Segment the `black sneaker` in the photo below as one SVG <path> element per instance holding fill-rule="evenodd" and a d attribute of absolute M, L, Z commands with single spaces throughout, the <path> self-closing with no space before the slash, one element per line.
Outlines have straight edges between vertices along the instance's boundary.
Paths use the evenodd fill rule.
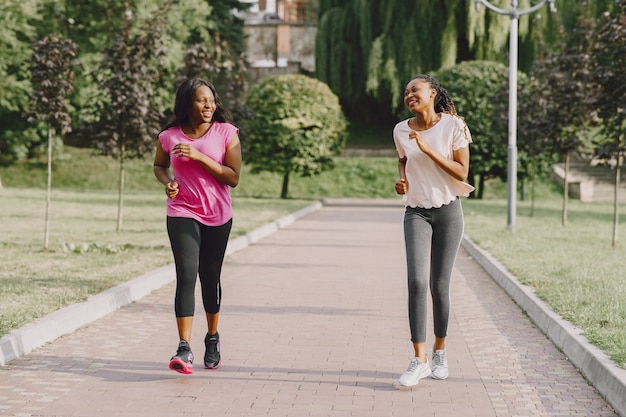
<path fill-rule="evenodd" d="M 215 369 L 219 367 L 221 359 L 220 350 L 220 346 L 219 335 L 217 331 L 215 334 L 211 335 L 207 334 L 205 337 L 205 343 L 206 349 L 204 359 L 204 364 L 206 369 Z"/>
<path fill-rule="evenodd" d="M 169 364 L 169 368 L 180 373 L 185 374 L 193 374 L 193 367 L 192 363 L 194 358 L 189 345 L 187 341 L 181 340 L 178 347 L 176 354 L 171 359 Z"/>

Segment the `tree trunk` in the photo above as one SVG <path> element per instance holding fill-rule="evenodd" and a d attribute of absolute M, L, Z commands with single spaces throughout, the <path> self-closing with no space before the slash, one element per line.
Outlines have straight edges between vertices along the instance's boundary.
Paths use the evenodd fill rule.
<path fill-rule="evenodd" d="M 480 174 L 479 177 L 479 183 L 478 194 L 477 198 L 480 200 L 482 200 L 484 196 L 485 182 L 486 182 L 485 177 L 483 174 Z"/>
<path fill-rule="evenodd" d="M 619 217 L 619 191 L 621 180 L 621 171 L 620 156 L 618 152 L 615 173 L 614 199 L 614 216 L 613 231 L 612 246 L 615 247 L 617 243 L 618 239 Z"/>
<path fill-rule="evenodd" d="M 288 195 L 288 187 L 289 177 L 289 173 L 288 171 L 284 173 L 282 186 L 281 195 L 281 199 L 286 199 Z"/>
<path fill-rule="evenodd" d="M 125 181 L 125 150 L 123 145 L 120 154 L 120 171 L 119 184 L 118 205 L 117 226 L 116 231 L 119 232 L 122 230 L 123 208 L 123 201 Z"/>
<path fill-rule="evenodd" d="M 531 200 L 531 204 L 530 217 L 534 217 L 535 211 L 535 192 L 536 178 L 534 175 L 531 179 L 531 188 L 530 192 L 531 196 L 530 195 Z"/>
<path fill-rule="evenodd" d="M 569 151 L 565 153 L 564 163 L 564 167 L 563 190 L 563 197 L 562 220 L 562 224 L 564 227 L 567 223 L 567 218 L 568 192 L 569 184 L 568 180 L 569 174 L 569 169 L 570 153 Z"/>
<path fill-rule="evenodd" d="M 47 167 L 47 185 L 46 198 L 45 215 L 44 238 L 43 246 L 44 250 L 48 250 L 49 238 L 49 218 L 51 194 L 52 165 L 52 153 L 53 145 L 52 147 L 53 137 L 53 130 L 50 126 L 48 129 L 48 144 Z"/>

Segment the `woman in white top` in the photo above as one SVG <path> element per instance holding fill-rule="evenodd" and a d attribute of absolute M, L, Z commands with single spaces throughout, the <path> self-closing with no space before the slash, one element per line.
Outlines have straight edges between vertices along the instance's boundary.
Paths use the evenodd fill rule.
<path fill-rule="evenodd" d="M 455 260 L 463 233 L 464 221 L 459 196 L 468 196 L 474 188 L 465 182 L 469 169 L 471 134 L 463 119 L 457 115 L 454 105 L 448 93 L 435 78 L 427 75 L 418 75 L 407 84 L 404 95 L 404 103 L 414 116 L 397 124 L 392 132 L 399 157 L 398 167 L 400 179 L 395 184 L 396 192 L 402 196 L 406 209 L 404 217 L 404 230 L 407 262 L 409 323 L 414 351 L 414 355 L 407 370 L 398 380 L 397 385 L 407 387 L 416 385 L 420 379 L 431 375 L 436 379 L 447 379 L 448 369 L 445 346 L 450 308 L 450 280 Z M 432 354 L 432 370 L 427 357 L 426 342 L 427 298 L 429 287 L 432 295 L 435 339 Z"/>

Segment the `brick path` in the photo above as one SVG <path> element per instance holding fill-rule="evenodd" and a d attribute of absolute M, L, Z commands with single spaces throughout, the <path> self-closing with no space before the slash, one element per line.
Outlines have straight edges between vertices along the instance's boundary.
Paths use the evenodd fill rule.
<path fill-rule="evenodd" d="M 406 292 L 401 207 L 374 207 L 326 206 L 248 247 L 228 256 L 223 272 L 224 302 L 220 324 L 223 364 L 217 371 L 201 369 L 205 323 L 198 307 L 191 344 L 199 359 L 194 375 L 180 375 L 166 368 L 178 342 L 172 309 L 173 283 L 86 326 L 0 368 L 0 416 L 39 417 L 161 417 L 266 416 L 273 417 L 338 416 L 378 417 L 527 416 L 616 416 L 615 412 L 463 249 L 459 254 L 453 278 L 452 314 L 448 340 L 450 379 L 443 381 L 427 379 L 411 390 L 396 390 L 391 385 L 407 367 L 411 355 L 406 308 Z"/>

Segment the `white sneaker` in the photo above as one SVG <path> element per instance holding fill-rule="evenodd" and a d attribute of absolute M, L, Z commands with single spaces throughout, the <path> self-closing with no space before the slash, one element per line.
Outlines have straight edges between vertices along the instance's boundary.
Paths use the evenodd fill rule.
<path fill-rule="evenodd" d="M 411 387 L 417 385 L 420 379 L 427 377 L 431 374 L 431 371 L 427 358 L 425 363 L 422 363 L 420 359 L 415 356 L 411 361 L 408 367 L 406 372 L 399 378 L 397 384 L 404 387 Z"/>
<path fill-rule="evenodd" d="M 434 351 L 432 355 L 432 378 L 442 380 L 448 378 L 448 365 L 447 360 L 446 353 L 445 349 Z"/>

